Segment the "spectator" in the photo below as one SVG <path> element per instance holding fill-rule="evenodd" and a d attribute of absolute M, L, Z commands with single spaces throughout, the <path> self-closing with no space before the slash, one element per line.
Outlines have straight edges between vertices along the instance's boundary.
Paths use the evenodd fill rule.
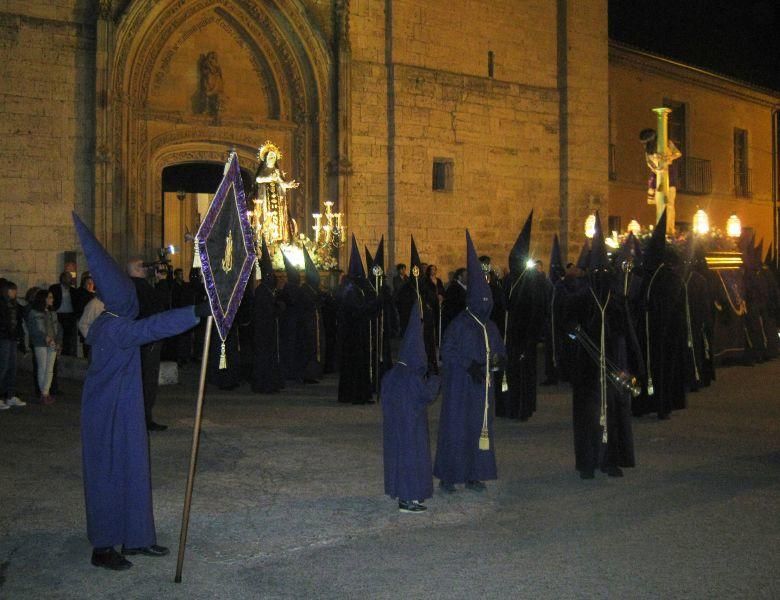
<path fill-rule="evenodd" d="M 53 296 L 53 309 L 57 314 L 57 318 L 61 326 L 62 334 L 62 355 L 76 356 L 77 342 L 77 319 L 74 307 L 74 297 L 76 290 L 74 286 L 74 275 L 66 271 L 60 275 L 59 284 L 52 285 L 49 289 Z"/>
<path fill-rule="evenodd" d="M 94 281 L 90 275 L 89 271 L 85 271 L 82 275 L 79 288 L 73 290 L 72 298 L 74 313 L 78 325 L 84 312 L 85 308 L 89 302 L 96 297 Z M 83 353 L 84 358 L 89 358 L 89 347 L 85 342 L 85 338 L 79 329 L 78 338 L 82 345 Z"/>
<path fill-rule="evenodd" d="M 53 308 L 54 302 L 54 294 L 47 290 L 39 290 L 35 295 L 32 306 L 27 318 L 27 322 L 31 345 L 33 346 L 37 364 L 37 380 L 41 395 L 41 401 L 48 406 L 54 402 L 54 397 L 50 394 L 50 390 L 57 356 L 62 347 L 63 332 Z"/>
<path fill-rule="evenodd" d="M 393 287 L 393 291 L 396 292 L 401 288 L 408 279 L 407 270 L 407 265 L 403 263 L 396 264 L 396 274 L 393 278 L 392 283 Z"/>
<path fill-rule="evenodd" d="M 17 287 L 13 282 L 5 280 L 0 284 L 0 411 L 15 406 L 21 407 L 27 405 L 17 397 L 15 393 L 17 362 L 17 347 L 22 336 L 22 327 L 20 321 L 22 314 L 21 308 L 17 302 Z"/>

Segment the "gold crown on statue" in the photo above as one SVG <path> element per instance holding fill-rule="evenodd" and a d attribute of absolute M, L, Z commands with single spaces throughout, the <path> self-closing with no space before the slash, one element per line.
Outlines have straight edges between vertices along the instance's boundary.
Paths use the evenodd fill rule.
<path fill-rule="evenodd" d="M 259 149 L 257 154 L 257 158 L 260 162 L 264 161 L 268 153 L 272 151 L 277 155 L 277 161 L 281 160 L 283 155 L 279 149 L 274 143 L 267 139 Z"/>

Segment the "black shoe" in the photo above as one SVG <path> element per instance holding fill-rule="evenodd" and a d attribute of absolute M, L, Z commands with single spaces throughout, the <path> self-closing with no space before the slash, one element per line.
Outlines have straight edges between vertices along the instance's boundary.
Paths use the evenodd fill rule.
<path fill-rule="evenodd" d="M 669 420 L 670 418 L 670 414 L 668 413 L 660 414 L 659 412 L 658 417 L 658 419 L 661 420 Z"/>
<path fill-rule="evenodd" d="M 483 482 L 479 481 L 467 481 L 464 488 L 474 491 L 478 492 L 482 492 L 486 490 L 486 486 Z"/>
<path fill-rule="evenodd" d="M 399 501 L 398 505 L 400 512 L 409 513 L 417 513 L 426 511 L 428 507 L 426 507 L 417 501 Z"/>
<path fill-rule="evenodd" d="M 595 474 L 593 469 L 589 470 L 581 470 L 580 473 L 580 478 L 583 479 L 593 479 L 595 478 Z"/>
<path fill-rule="evenodd" d="M 151 546 L 136 548 L 126 548 L 123 546 L 121 551 L 123 555 L 136 555 L 140 554 L 145 556 L 160 557 L 165 556 L 169 554 L 169 548 L 157 545 L 151 545 Z"/>
<path fill-rule="evenodd" d="M 148 423 L 147 428 L 148 431 L 163 431 L 167 430 L 168 426 L 167 425 L 159 424 L 153 421 L 152 421 Z"/>
<path fill-rule="evenodd" d="M 102 567 L 111 570 L 119 571 L 126 570 L 132 567 L 132 563 L 127 560 L 112 547 L 105 549 L 94 549 L 91 558 L 91 564 L 97 567 Z"/>
<path fill-rule="evenodd" d="M 612 466 L 607 469 L 607 475 L 610 477 L 623 477 L 623 472 L 621 468 L 617 466 Z"/>
<path fill-rule="evenodd" d="M 455 486 L 451 483 L 440 481 L 440 482 L 439 486 L 441 490 L 447 493 L 454 493 L 456 490 Z"/>

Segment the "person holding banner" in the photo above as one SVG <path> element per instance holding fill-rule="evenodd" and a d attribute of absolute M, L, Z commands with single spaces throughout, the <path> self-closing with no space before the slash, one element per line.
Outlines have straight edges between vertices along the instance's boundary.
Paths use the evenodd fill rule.
<path fill-rule="evenodd" d="M 162 312 L 140 320 L 135 320 L 139 310 L 134 284 L 74 212 L 73 220 L 91 272 L 106 310 L 90 325 L 86 340 L 94 349 L 83 387 L 81 422 L 83 469 L 88 538 L 93 547 L 91 562 L 94 566 L 123 571 L 133 565 L 123 555 L 165 556 L 169 550 L 157 544 L 152 505 L 148 434 L 145 419 L 139 347 L 145 344 L 181 333 L 197 324 L 201 316 L 210 314 L 208 305 L 192 306 Z"/>

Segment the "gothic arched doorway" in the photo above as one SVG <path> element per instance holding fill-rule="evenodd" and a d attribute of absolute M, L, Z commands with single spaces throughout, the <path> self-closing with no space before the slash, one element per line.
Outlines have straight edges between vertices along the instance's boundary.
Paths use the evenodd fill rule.
<path fill-rule="evenodd" d="M 118 255 L 154 253 L 163 237 L 163 169 L 179 163 L 219 163 L 231 147 L 236 149 L 242 167 L 253 171 L 256 148 L 270 138 L 285 152 L 285 170 L 303 185 L 290 200 L 291 211 L 306 225 L 326 185 L 325 177 L 330 120 L 331 51 L 318 21 L 309 18 L 296 0 L 280 3 L 257 0 L 131 0 L 115 14 L 102 15 L 98 25 L 98 71 L 106 88 L 97 105 L 96 230 Z"/>
<path fill-rule="evenodd" d="M 203 216 L 223 176 L 224 164 L 215 162 L 176 163 L 163 168 L 161 186 L 162 223 L 161 229 L 162 235 L 159 241 L 159 247 L 174 247 L 176 252 L 168 257 L 173 268 L 182 268 L 186 279 L 193 261 L 193 245 L 189 237 L 195 234 Z M 253 174 L 247 169 L 241 168 L 242 178 L 247 195 L 251 191 L 253 183 Z"/>

